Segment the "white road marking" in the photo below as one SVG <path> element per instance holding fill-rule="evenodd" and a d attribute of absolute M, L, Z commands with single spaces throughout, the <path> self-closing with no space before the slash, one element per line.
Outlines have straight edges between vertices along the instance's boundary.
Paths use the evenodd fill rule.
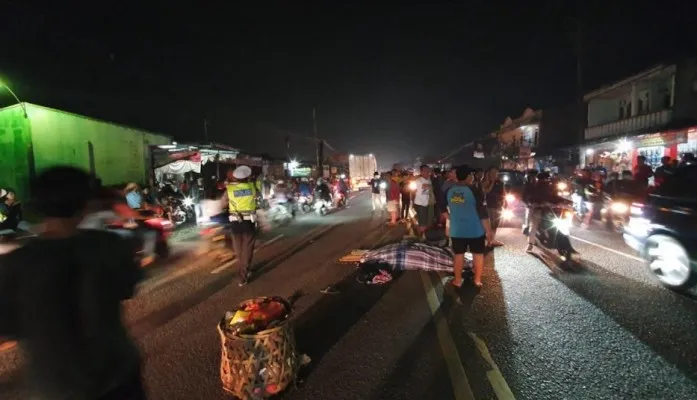
<path fill-rule="evenodd" d="M 492 357 L 484 341 L 475 334 L 470 332 L 468 332 L 483 359 L 488 363 L 491 369 L 487 373 L 487 377 L 496 395 L 499 400 L 514 400 L 515 398 L 513 394 L 495 362 Z"/>
<path fill-rule="evenodd" d="M 438 340 L 441 348 L 442 354 L 445 360 L 450 379 L 453 386 L 454 396 L 456 400 L 471 400 L 476 399 L 470 385 L 456 346 L 448 325 L 441 313 L 436 314 L 440 307 L 440 302 L 435 292 L 435 289 L 428 274 L 423 271 L 420 273 L 426 294 L 426 298 L 430 308 L 436 327 Z"/>
<path fill-rule="evenodd" d="M 569 236 L 570 238 L 596 247 L 613 253 L 633 260 L 638 261 L 643 263 L 644 261 L 642 258 L 626 253 L 607 247 L 590 241 L 573 236 Z"/>
<path fill-rule="evenodd" d="M 234 265 L 237 260 L 235 258 L 230 261 L 218 267 L 211 271 L 211 274 L 217 274 Z M 280 234 L 275 237 L 265 242 L 259 246 L 260 247 L 255 248 L 254 253 L 256 253 L 261 249 L 284 237 L 284 234 Z"/>

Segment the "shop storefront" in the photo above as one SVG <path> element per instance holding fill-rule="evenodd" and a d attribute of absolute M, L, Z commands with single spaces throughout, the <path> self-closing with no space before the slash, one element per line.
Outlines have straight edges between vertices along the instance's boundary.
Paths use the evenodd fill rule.
<path fill-rule="evenodd" d="M 697 155 L 697 128 L 694 128 L 687 131 L 687 141 L 684 143 L 679 143 L 677 146 L 677 152 L 679 156 L 685 153 L 691 153 Z"/>
<path fill-rule="evenodd" d="M 582 148 L 582 153 L 580 159 L 582 160 L 581 167 L 601 167 L 610 172 L 619 172 L 632 169 L 633 151 L 631 142 L 625 139 L 610 141 L 588 145 Z"/>
<path fill-rule="evenodd" d="M 581 152 L 582 166 L 603 167 L 609 172 L 621 172 L 625 170 L 633 171 L 639 155 L 646 157 L 646 162 L 654 169 L 661 165 L 661 157 L 668 156 L 675 160 L 683 152 L 695 152 L 697 148 L 697 129 L 674 131 L 635 136 L 583 146 Z"/>
<path fill-rule="evenodd" d="M 666 132 L 647 135 L 642 135 L 637 137 L 633 140 L 635 151 L 633 155 L 633 166 L 636 165 L 636 156 L 643 155 L 646 159 L 646 163 L 654 169 L 661 165 L 661 157 L 668 156 L 672 159 L 678 158 L 678 145 L 688 142 L 688 130 L 681 131 Z"/>

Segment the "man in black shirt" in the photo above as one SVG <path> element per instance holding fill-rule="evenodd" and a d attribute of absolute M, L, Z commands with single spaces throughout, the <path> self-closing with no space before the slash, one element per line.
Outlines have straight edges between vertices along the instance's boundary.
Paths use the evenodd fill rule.
<path fill-rule="evenodd" d="M 372 199 L 372 207 L 373 211 L 379 210 L 382 211 L 384 206 L 381 194 L 381 185 L 383 182 L 378 172 L 374 172 L 374 177 L 369 183 L 371 187 Z"/>
<path fill-rule="evenodd" d="M 44 216 L 38 238 L 3 257 L 0 271 L 0 336 L 17 340 L 29 359 L 27 375 L 34 398 L 51 400 L 78 399 L 145 399 L 141 383 L 139 354 L 121 321 L 121 301 L 133 297 L 135 285 L 142 276 L 142 271 L 135 261 L 133 248 L 116 234 L 104 231 L 78 229 L 91 194 L 90 177 L 86 172 L 70 167 L 53 167 L 40 174 L 34 183 L 35 207 Z"/>

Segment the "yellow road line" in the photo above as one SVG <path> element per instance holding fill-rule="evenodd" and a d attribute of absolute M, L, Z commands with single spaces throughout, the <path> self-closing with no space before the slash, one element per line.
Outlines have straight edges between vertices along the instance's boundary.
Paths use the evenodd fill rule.
<path fill-rule="evenodd" d="M 495 362 L 494 361 L 484 341 L 475 334 L 470 332 L 468 334 L 473 340 L 483 359 L 488 363 L 492 370 L 487 371 L 487 376 L 496 395 L 499 400 L 514 400 L 515 398 L 513 394 Z"/>
<path fill-rule="evenodd" d="M 471 388 L 456 346 L 448 325 L 440 310 L 440 302 L 435 292 L 434 287 L 428 274 L 423 271 L 420 273 L 426 294 L 426 298 L 430 308 L 436 328 L 438 340 L 444 357 L 452 385 L 453 385 L 454 396 L 456 400 L 474 400 L 475 398 Z"/>

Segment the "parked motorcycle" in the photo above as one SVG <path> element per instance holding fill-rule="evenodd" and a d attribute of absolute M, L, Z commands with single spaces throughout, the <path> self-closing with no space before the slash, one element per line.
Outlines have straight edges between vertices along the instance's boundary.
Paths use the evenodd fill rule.
<path fill-rule="evenodd" d="M 572 261 L 572 255 L 578 253 L 571 244 L 569 236 L 574 217 L 574 213 L 570 204 L 566 203 L 558 204 L 546 204 L 541 207 L 542 213 L 540 222 L 537 230 L 535 244 L 540 248 L 547 251 L 556 251 L 563 261 Z"/>

